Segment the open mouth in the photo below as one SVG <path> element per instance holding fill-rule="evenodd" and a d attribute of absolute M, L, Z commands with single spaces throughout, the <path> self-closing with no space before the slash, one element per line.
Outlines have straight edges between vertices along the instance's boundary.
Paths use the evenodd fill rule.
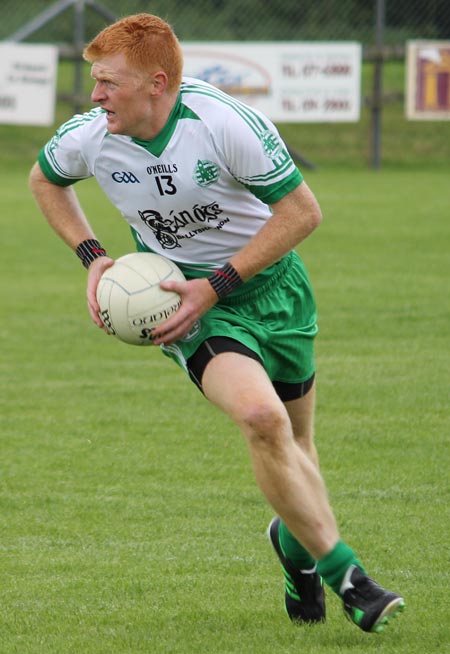
<path fill-rule="evenodd" d="M 107 117 L 110 117 L 116 113 L 108 109 L 104 106 L 101 105 L 102 110 L 106 113 Z"/>

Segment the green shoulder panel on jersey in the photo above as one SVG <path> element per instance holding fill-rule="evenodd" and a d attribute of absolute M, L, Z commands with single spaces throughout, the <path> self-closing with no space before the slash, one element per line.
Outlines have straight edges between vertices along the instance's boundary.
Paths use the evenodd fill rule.
<path fill-rule="evenodd" d="M 46 155 L 46 151 L 45 147 L 41 149 L 38 155 L 38 161 L 41 169 L 46 178 L 51 182 L 57 185 L 62 186 L 69 186 L 84 178 L 69 178 L 58 175 L 48 161 Z"/>
<path fill-rule="evenodd" d="M 285 194 L 300 184 L 303 179 L 302 175 L 295 165 L 283 141 L 274 131 L 270 121 L 250 107 L 215 87 L 198 83 L 184 81 L 181 87 L 182 92 L 202 95 L 216 100 L 236 113 L 256 135 L 267 155 L 273 163 L 273 168 L 265 173 L 249 177 L 234 175 L 236 180 L 251 191 L 256 197 L 267 204 L 275 202 L 282 198 Z"/>
<path fill-rule="evenodd" d="M 74 115 L 71 119 L 60 126 L 53 137 L 39 153 L 38 157 L 38 161 L 42 171 L 48 180 L 60 186 L 68 186 L 85 178 L 74 177 L 67 174 L 59 165 L 54 155 L 56 149 L 60 140 L 69 132 L 83 125 L 92 121 L 105 112 L 99 106 L 86 113 Z"/>
<path fill-rule="evenodd" d="M 100 115 L 106 113 L 101 107 L 96 107 L 89 111 L 82 114 L 75 114 L 72 118 L 61 125 L 57 130 L 53 138 L 50 142 L 51 144 L 54 139 L 59 139 L 65 135 L 68 132 L 79 127 L 84 124 L 90 122 L 95 119 Z"/>
<path fill-rule="evenodd" d="M 184 81 L 181 85 L 181 92 L 192 93 L 199 95 L 203 95 L 217 100 L 235 111 L 258 136 L 264 131 L 268 129 L 268 125 L 264 121 L 262 116 L 253 111 L 252 108 L 213 86 L 193 83 Z"/>

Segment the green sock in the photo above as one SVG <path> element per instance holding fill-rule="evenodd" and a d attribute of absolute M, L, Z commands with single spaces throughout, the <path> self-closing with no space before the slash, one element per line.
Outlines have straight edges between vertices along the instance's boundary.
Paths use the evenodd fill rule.
<path fill-rule="evenodd" d="M 360 562 L 356 557 L 352 549 L 343 542 L 339 541 L 334 548 L 318 561 L 317 567 L 317 571 L 338 596 L 339 592 L 345 574 L 351 565 L 355 565 L 364 572 L 364 568 Z"/>
<path fill-rule="evenodd" d="M 300 570 L 309 570 L 315 567 L 316 563 L 314 559 L 309 553 L 296 539 L 287 528 L 282 521 L 280 521 L 279 530 L 279 540 L 281 548 L 284 554 L 292 563 L 296 567 Z"/>

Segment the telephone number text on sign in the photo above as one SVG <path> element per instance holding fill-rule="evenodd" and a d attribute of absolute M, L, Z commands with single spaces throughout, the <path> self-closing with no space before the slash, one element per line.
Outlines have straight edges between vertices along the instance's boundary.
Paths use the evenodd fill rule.
<path fill-rule="evenodd" d="M 184 75 L 202 79 L 209 82 L 262 111 L 274 121 L 297 122 L 346 122 L 359 120 L 360 107 L 361 47 L 358 43 L 339 42 L 321 43 L 195 43 L 183 44 L 185 63 Z"/>

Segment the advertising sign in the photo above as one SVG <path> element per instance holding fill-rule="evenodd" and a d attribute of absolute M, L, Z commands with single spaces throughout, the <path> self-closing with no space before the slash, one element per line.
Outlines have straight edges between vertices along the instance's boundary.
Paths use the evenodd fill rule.
<path fill-rule="evenodd" d="M 54 119 L 58 51 L 57 47 L 49 45 L 21 44 L 2 42 L 0 46 L 0 124 L 52 125 Z"/>
<path fill-rule="evenodd" d="M 420 120 L 450 120 L 450 41 L 410 41 L 407 46 L 407 78 L 406 101 L 406 114 L 409 119 Z"/>
<path fill-rule="evenodd" d="M 260 110 L 272 120 L 282 122 L 347 122 L 359 120 L 360 110 L 361 45 L 353 42 L 276 43 L 272 42 L 261 42 L 243 43 L 227 42 L 205 43 L 182 43 L 185 61 L 184 74 L 207 81 Z"/>

